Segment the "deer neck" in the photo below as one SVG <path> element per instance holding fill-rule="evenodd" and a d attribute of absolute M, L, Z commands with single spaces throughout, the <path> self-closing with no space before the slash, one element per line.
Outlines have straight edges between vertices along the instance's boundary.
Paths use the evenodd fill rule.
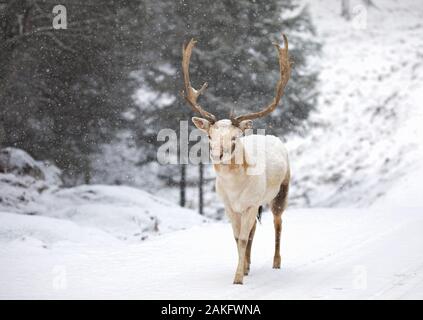
<path fill-rule="evenodd" d="M 217 176 L 225 180 L 228 179 L 239 179 L 244 176 L 248 166 L 245 157 L 244 149 L 242 143 L 238 141 L 235 148 L 234 153 L 229 163 L 214 164 L 214 169 Z M 237 163 L 236 159 L 241 159 L 241 163 Z"/>

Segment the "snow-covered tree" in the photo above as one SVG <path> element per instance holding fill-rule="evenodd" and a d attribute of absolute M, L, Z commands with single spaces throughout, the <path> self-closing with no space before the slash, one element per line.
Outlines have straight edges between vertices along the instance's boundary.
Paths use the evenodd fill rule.
<path fill-rule="evenodd" d="M 135 63 L 134 47 L 140 46 L 135 40 L 138 33 L 132 32 L 133 18 L 140 6 L 123 1 L 117 1 L 106 3 L 97 0 L 85 1 L 74 0 L 60 2 L 67 8 L 68 22 L 67 29 L 54 30 L 53 23 L 52 3 L 47 1 L 18 0 L 5 2 L 0 9 L 0 114 L 4 133 L 3 144 L 23 148 L 39 159 L 51 159 L 64 170 L 71 183 L 79 182 L 82 176 L 86 183 L 90 181 L 90 170 L 89 155 L 97 150 L 100 144 L 113 138 L 116 128 L 122 127 L 124 120 L 121 113 L 132 104 L 131 92 L 128 92 L 127 78 Z"/>

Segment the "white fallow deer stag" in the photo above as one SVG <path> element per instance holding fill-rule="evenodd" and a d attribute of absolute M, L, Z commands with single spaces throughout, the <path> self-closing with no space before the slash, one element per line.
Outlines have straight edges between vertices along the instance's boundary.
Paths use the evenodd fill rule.
<path fill-rule="evenodd" d="M 194 89 L 190 84 L 189 67 L 191 53 L 196 42 L 193 38 L 188 44 L 183 46 L 183 57 L 182 66 L 184 81 L 184 89 L 181 93 L 194 112 L 200 113 L 201 117 L 193 117 L 192 120 L 196 127 L 208 134 L 210 149 L 210 154 L 216 175 L 216 190 L 224 205 L 225 211 L 231 222 L 237 246 L 239 258 L 234 280 L 234 284 L 242 284 L 244 275 L 248 275 L 250 267 L 251 249 L 256 227 L 256 218 L 263 205 L 269 204 L 274 217 L 275 241 L 275 249 L 273 261 L 273 268 L 280 268 L 281 263 L 280 246 L 282 223 L 282 215 L 287 205 L 287 200 L 290 178 L 290 170 L 287 151 L 279 138 L 271 135 L 246 135 L 245 131 L 252 128 L 252 119 L 263 117 L 274 111 L 283 95 L 285 87 L 290 77 L 291 69 L 291 62 L 289 58 L 287 37 L 283 34 L 284 42 L 284 49 L 275 43 L 279 57 L 280 77 L 276 89 L 276 95 L 272 102 L 261 111 L 235 117 L 232 113 L 229 119 L 217 120 L 214 115 L 204 110 L 197 102 L 198 97 L 202 94 L 207 86 L 207 82 L 198 90 Z M 257 170 L 259 157 L 262 161 L 262 170 Z M 253 146 L 260 146 L 254 150 Z"/>

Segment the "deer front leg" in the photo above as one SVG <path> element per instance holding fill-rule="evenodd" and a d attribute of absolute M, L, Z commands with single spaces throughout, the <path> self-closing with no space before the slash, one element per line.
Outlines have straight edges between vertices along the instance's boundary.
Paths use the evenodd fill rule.
<path fill-rule="evenodd" d="M 246 260 L 245 263 L 244 275 L 248 275 L 250 270 L 251 258 L 251 252 L 252 244 L 255 232 L 257 221 L 255 221 L 249 235 L 249 237 L 246 250 L 245 259 Z"/>
<path fill-rule="evenodd" d="M 241 214 L 240 223 L 240 230 L 237 242 L 238 252 L 238 266 L 236 271 L 234 280 L 234 284 L 243 284 L 243 279 L 246 268 L 246 251 L 250 233 L 254 225 L 256 217 L 257 208 L 248 208 L 245 212 Z"/>
<path fill-rule="evenodd" d="M 225 211 L 231 223 L 232 229 L 233 229 L 233 233 L 236 244 L 238 243 L 238 239 L 240 231 L 241 222 L 241 218 L 240 214 L 237 213 L 232 210 L 231 210 L 229 206 L 225 206 Z"/>

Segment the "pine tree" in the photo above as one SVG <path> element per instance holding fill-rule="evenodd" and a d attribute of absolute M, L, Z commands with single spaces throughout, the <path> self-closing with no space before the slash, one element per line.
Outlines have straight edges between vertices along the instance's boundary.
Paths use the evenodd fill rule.
<path fill-rule="evenodd" d="M 80 0 L 66 0 L 59 2 L 67 8 L 68 20 L 68 28 L 59 30 L 53 28 L 52 2 L 46 1 L 18 0 L 8 2 L 1 7 L 0 44 L 0 115 L 3 119 L 4 144 L 23 148 L 39 159 L 50 159 L 63 169 L 70 183 L 78 181 L 90 182 L 90 168 L 89 155 L 99 150 L 101 143 L 109 141 L 114 135 L 117 128 L 121 128 L 126 123 L 122 113 L 133 105 L 131 94 L 128 90 L 128 75 L 135 67 L 137 55 L 133 54 L 139 46 L 137 39 L 138 32 L 133 32 L 134 15 L 142 10 L 138 3 L 132 4 L 127 1 L 116 1 L 109 3 L 97 0 L 84 1 Z M 139 19 L 138 27 L 142 26 L 142 19 Z"/>

